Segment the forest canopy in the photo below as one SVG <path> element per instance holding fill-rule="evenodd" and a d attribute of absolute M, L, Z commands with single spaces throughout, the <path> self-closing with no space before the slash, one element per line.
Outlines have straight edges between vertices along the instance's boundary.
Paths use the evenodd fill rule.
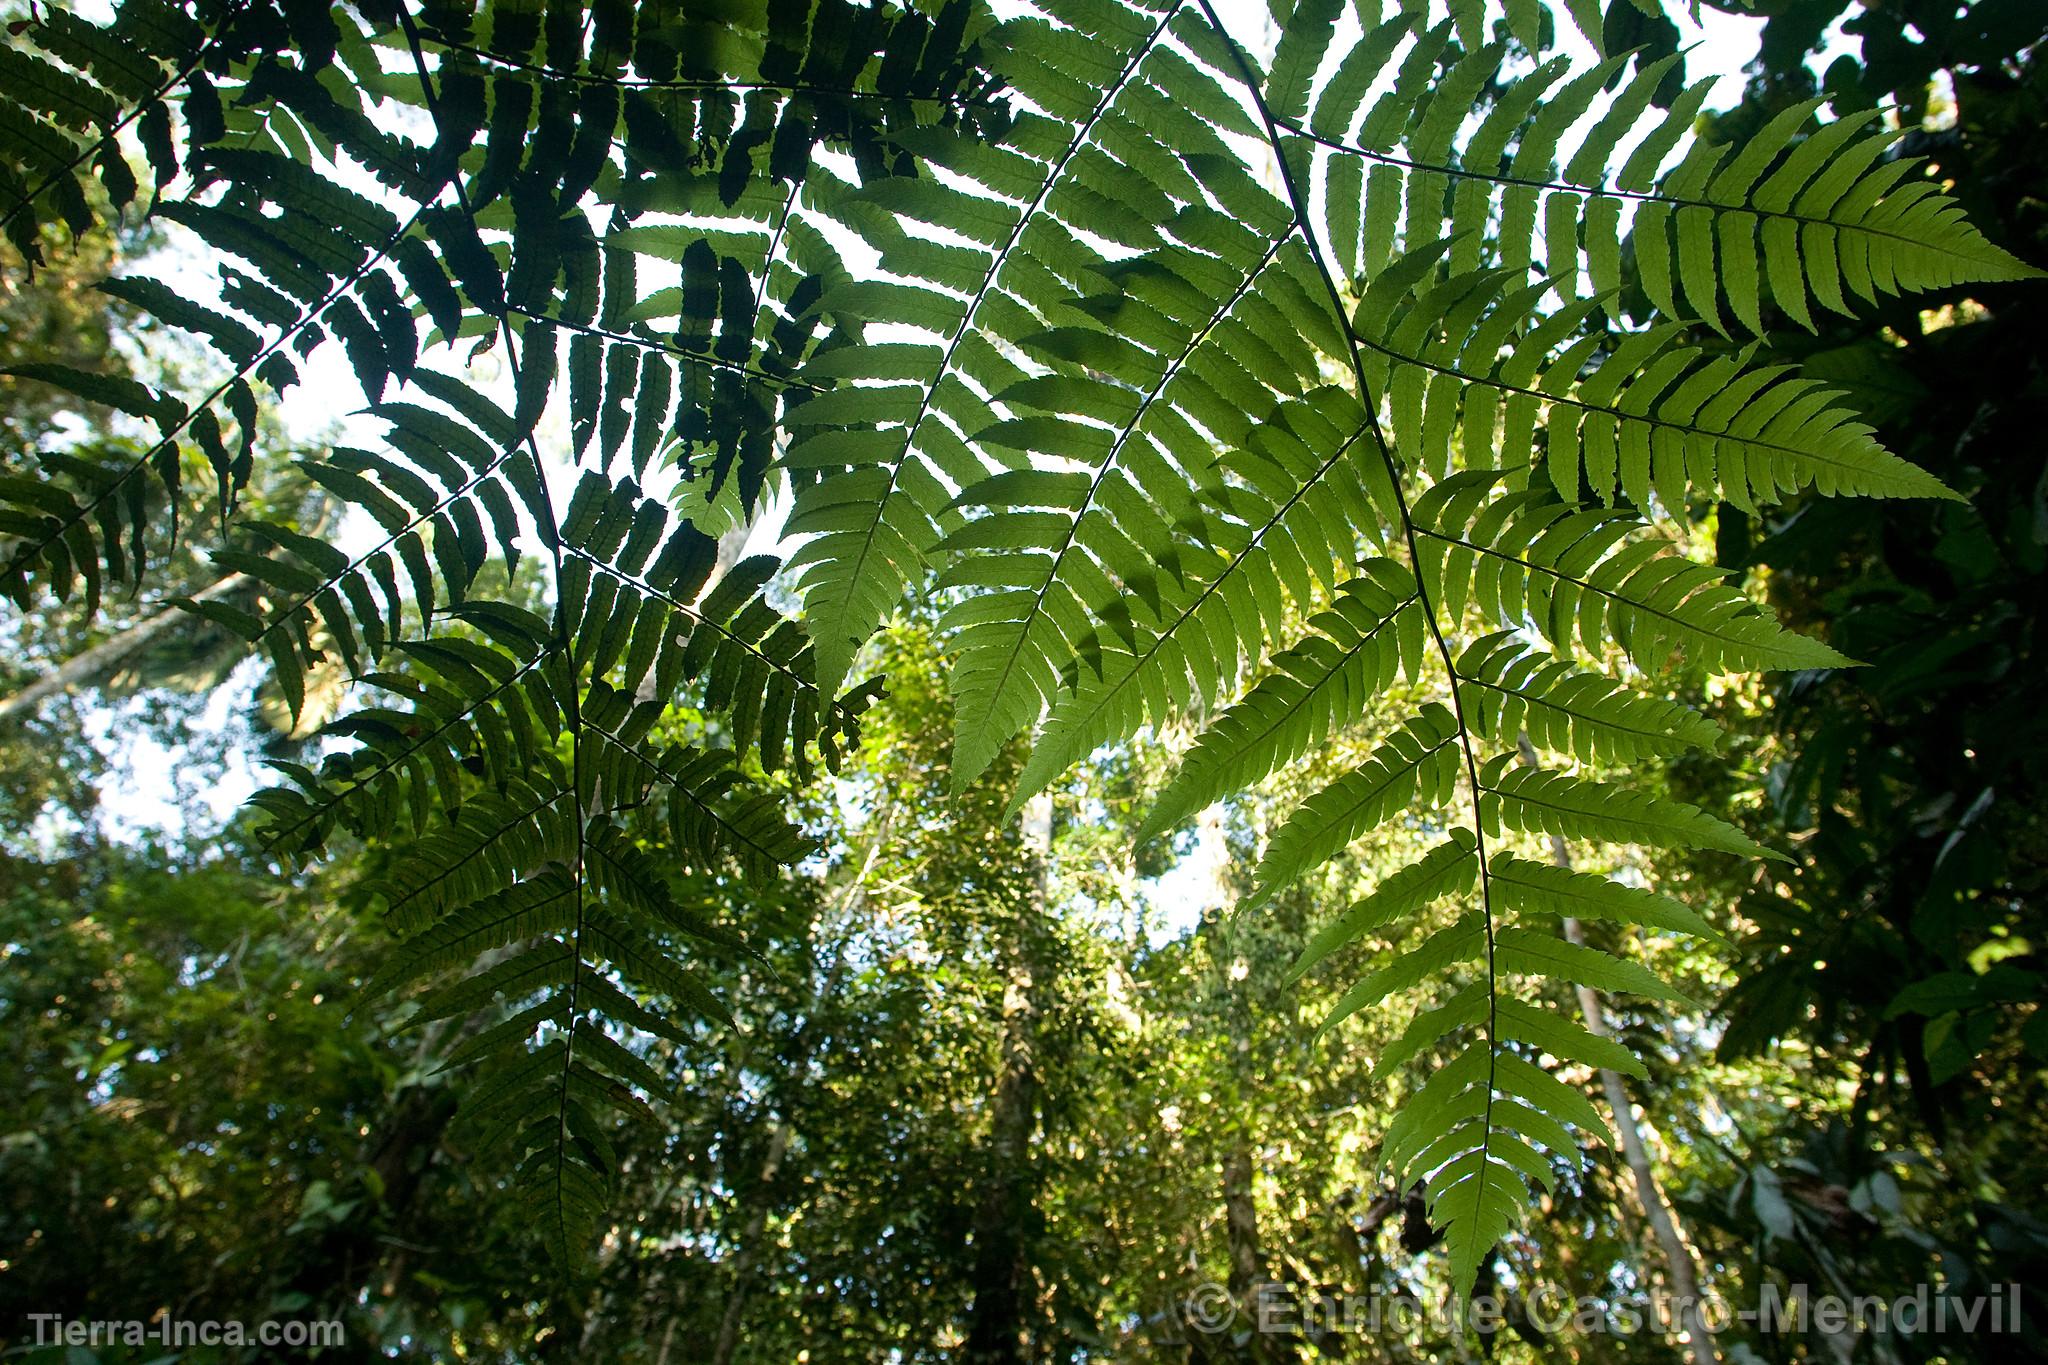
<path fill-rule="evenodd" d="M 201 1343 L 190 1358 L 765 1360 L 2034 1359 L 2042 1264 L 2041 683 L 2033 657 L 2048 520 L 2042 453 L 2043 17 L 2028 0 L 1775 0 L 1744 20 L 1644 1 L 765 0 L 764 4 L 121 0 L 17 12 L 0 54 L 0 559 L 9 658 L 0 667 L 0 1014 L 17 1081 L 0 1138 L 0 1341 L 32 1358 L 156 1359 L 135 1343 L 54 1339 L 51 1321 L 333 1325 L 329 1338 Z M 193 788 L 173 827 L 126 838 L 113 798 L 123 758 L 171 752 L 224 791 L 260 765 L 261 783 L 226 820 Z M 1913 1330 L 1770 1316 L 1787 1296 L 1922 1303 Z M 1753 44 L 1739 93 L 1693 39 Z"/>

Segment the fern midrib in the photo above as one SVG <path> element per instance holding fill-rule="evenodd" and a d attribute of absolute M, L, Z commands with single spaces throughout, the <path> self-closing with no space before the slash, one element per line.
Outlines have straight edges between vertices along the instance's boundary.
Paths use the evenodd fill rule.
<path fill-rule="evenodd" d="M 488 937 L 503 925 L 534 913 L 539 908 L 553 905 L 572 894 L 572 888 L 565 887 L 559 891 L 535 901 L 515 901 L 504 912 L 486 920 L 478 921 L 451 941 L 437 945 L 437 951 L 448 952 L 461 950 L 461 946 Z M 509 890 L 534 884 L 531 880 L 516 882 Z M 434 926 L 430 925 L 425 928 L 430 931 Z M 399 944 L 401 950 L 407 945 Z"/>
<path fill-rule="evenodd" d="M 1445 670 L 1472 808 L 1480 887 L 1480 908 L 1485 926 L 1487 1094 L 1482 1131 L 1476 1201 L 1484 1201 L 1486 1168 L 1489 1161 L 1498 1052 L 1498 986 L 1494 915 L 1483 822 L 1479 818 L 1481 786 L 1457 670 L 1423 577 L 1414 521 L 1391 448 L 1378 422 L 1377 400 L 1368 383 L 1357 340 L 1334 275 L 1310 224 L 1309 209 L 1286 156 L 1277 122 L 1251 64 L 1219 19 L 1211 0 L 1196 0 L 1233 61 L 1264 123 L 1278 174 L 1346 342 L 1363 413 L 1392 488 L 1426 624 Z"/>
<path fill-rule="evenodd" d="M 387 916 L 395 914 L 450 878 L 481 855 L 512 829 L 558 803 L 569 792 L 558 790 L 526 807 L 494 828 L 468 851 L 440 868 L 434 875 L 410 887 L 396 899 L 387 898 Z"/>
<path fill-rule="evenodd" d="M 980 308 L 1026 230 L 1098 123 L 1166 30 L 1172 19 L 1186 6 L 1182 0 L 1167 11 L 1147 38 L 1135 46 L 1119 78 L 1107 86 L 1093 111 L 1077 125 L 1069 145 L 1049 167 L 1048 173 L 1032 200 L 1023 208 L 1003 245 L 993 254 L 982 282 L 973 295 L 922 394 L 917 412 L 906 426 L 902 454 L 890 467 L 888 480 L 876 498 L 874 514 L 862 534 L 859 552 L 850 560 L 837 606 L 844 613 L 855 586 L 862 578 L 889 500 L 895 495 L 903 469 L 915 456 L 918 433 L 933 410 L 936 396 L 962 342 L 968 336 Z"/>
<path fill-rule="evenodd" d="M 1338 824 L 1373 802 L 1405 771 L 1419 771 L 1430 759 L 1457 741 L 1455 734 L 1428 746 L 1411 759 L 1403 755 L 1398 764 L 1389 765 L 1381 780 L 1356 799 L 1347 803 L 1323 822 L 1325 827 Z"/>
<path fill-rule="evenodd" d="M 1566 868 L 1560 868 L 1574 879 L 1561 887 L 1548 885 L 1526 877 L 1515 875 L 1512 862 L 1507 873 L 1499 874 L 1499 879 L 1511 885 L 1528 888 L 1547 897 L 1566 900 L 1591 907 L 1597 912 L 1606 909 L 1599 897 L 1578 889 L 1580 884 L 1578 878 L 1589 875 Z M 1578 918 L 1590 919 L 1607 918 L 1606 914 L 1588 913 Z M 1618 883 L 1606 882 L 1611 886 Z"/>
<path fill-rule="evenodd" d="M 1585 810 L 1527 794 L 1526 789 L 1509 790 L 1498 786 L 1490 786 L 1484 789 L 1502 801 L 1537 807 L 1564 815 L 1585 818 L 1588 814 Z M 1592 816 L 1597 820 L 1610 821 L 1617 825 L 1653 830 L 1659 827 L 1652 821 L 1641 817 L 1603 810 Z M 1532 768 L 1523 771 L 1546 776 L 1560 775 L 1551 770 Z"/>
<path fill-rule="evenodd" d="M 1127 443 L 1137 435 L 1153 405 L 1239 301 L 1245 297 L 1296 230 L 1292 222 L 1269 245 L 1261 259 L 1188 341 L 1179 354 L 1169 363 L 1105 455 L 1050 562 L 1029 607 L 1020 620 L 1005 652 L 999 677 L 989 689 L 981 717 L 985 723 L 988 713 L 997 708 L 1044 608 L 1045 598 L 1058 579 L 1066 556 L 1075 546 L 1079 531 L 1108 475 L 1119 467 L 1119 458 Z"/>
<path fill-rule="evenodd" d="M 461 485 L 438 500 L 424 512 L 416 512 L 408 522 L 396 531 L 387 532 L 384 538 L 351 560 L 344 568 L 329 576 L 273 615 L 271 619 L 250 641 L 252 645 L 262 642 L 281 626 L 288 624 L 320 596 L 335 589 L 346 579 L 360 571 L 369 562 L 387 552 L 401 540 L 431 522 L 494 477 L 509 460 L 522 451 L 519 442 L 507 445 L 501 453 Z M 462 594 L 450 593 L 450 604 Z"/>
<path fill-rule="evenodd" d="M 686 784 L 672 781 L 669 775 L 634 746 L 621 739 L 614 733 L 594 724 L 583 727 L 585 733 L 594 735 L 653 774 L 656 781 L 665 786 L 672 796 L 680 795 L 727 833 L 735 844 L 743 845 L 768 863 L 776 862 L 773 850 L 746 833 L 712 803 L 706 800 Z M 614 807 L 618 810 L 629 807 Z"/>

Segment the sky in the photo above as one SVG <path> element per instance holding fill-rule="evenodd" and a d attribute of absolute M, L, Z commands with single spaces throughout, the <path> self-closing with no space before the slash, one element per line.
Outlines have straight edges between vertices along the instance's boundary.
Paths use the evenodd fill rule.
<path fill-rule="evenodd" d="M 248 698 L 263 670 L 252 661 L 238 669 L 230 685 L 218 691 L 191 726 L 182 744 L 165 744 L 119 721 L 136 710 L 133 702 L 102 708 L 91 726 L 106 763 L 102 781 L 103 818 L 110 836 L 139 842 L 155 831 L 176 831 L 185 821 L 185 801 L 216 822 L 225 822 L 265 777 L 246 761 L 232 762 L 225 774 L 196 780 L 195 758 L 219 754 L 246 722 Z M 358 412 L 336 410 L 335 395 L 358 392 L 340 347 L 330 342 L 302 364 L 303 382 L 284 396 L 278 415 L 294 442 L 308 444 L 373 437 L 380 425 Z M 1674 5 L 1692 80 L 1711 75 L 1720 80 L 1707 106 L 1729 108 L 1740 98 L 1742 66 L 1756 52 L 1761 21 L 1704 9 L 1699 22 Z M 1223 851 L 1206 839 L 1150 889 L 1161 933 L 1177 933 L 1196 889 L 1210 886 L 1214 862 Z M 1275 37 L 1264 0 L 1215 0 L 1224 24 L 1252 53 L 1267 56 Z M 147 262 L 149 273 L 209 295 L 211 271 L 197 250 L 174 243 Z M 779 514 L 758 525 L 749 550 L 772 550 L 779 535 Z M 1559 25 L 1559 40 L 1575 58 L 1589 58 L 1592 50 L 1570 24 Z M 1833 33 L 1821 63 L 1854 43 Z M 44 838 L 61 837 L 63 831 L 51 828 Z"/>

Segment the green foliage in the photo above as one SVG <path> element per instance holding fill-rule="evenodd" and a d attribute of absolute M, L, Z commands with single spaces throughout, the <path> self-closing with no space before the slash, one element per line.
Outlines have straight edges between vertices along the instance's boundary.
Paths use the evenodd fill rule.
<path fill-rule="evenodd" d="M 511 1011 L 464 1052 L 494 1066 L 468 1105 L 480 1148 L 501 1148 L 558 1250 L 585 1242 L 615 1165 L 615 1125 L 658 1097 L 627 1036 L 716 1010 L 683 961 L 715 938 L 629 844 L 639 811 L 658 816 L 662 859 L 760 874 L 807 849 L 765 784 L 776 770 L 834 763 L 870 690 L 838 695 L 866 641 L 909 591 L 936 601 L 952 667 L 955 784 L 970 785 L 1019 733 L 1041 727 L 1016 799 L 1045 788 L 1098 746 L 1209 711 L 1270 654 L 1267 673 L 1203 735 L 1145 832 L 1160 833 L 1354 726 L 1399 673 L 1440 675 L 1447 689 L 1280 825 L 1259 865 L 1253 904 L 1395 819 L 1455 851 L 1408 883 L 1397 873 L 1339 939 L 1458 894 L 1457 920 L 1361 983 L 1347 1011 L 1448 978 L 1461 986 L 1404 1049 L 1451 1056 L 1413 1095 L 1384 1142 L 1400 1181 L 1424 1180 L 1462 1290 L 1527 1198 L 1602 1127 L 1586 1099 L 1529 1059 L 1613 1057 L 1506 992 L 1514 976 L 1666 996 L 1646 969 L 1553 935 L 1560 896 L 1660 929 L 1684 923 L 1660 903 L 1534 878 L 1508 848 L 1510 832 L 1756 855 L 1761 846 L 1692 806 L 1571 771 L 1513 767 L 1518 732 L 1568 760 L 1633 759 L 1712 738 L 1698 719 L 1525 645 L 1662 670 L 1830 669 L 1848 663 L 1650 527 L 1708 499 L 1759 509 L 1797 492 L 1953 498 L 1942 482 L 1887 453 L 1832 388 L 1725 339 L 1921 287 L 2029 276 L 1863 118 L 1818 125 L 1800 104 L 1736 147 L 1690 136 L 1705 84 L 1648 117 L 1670 62 L 1509 63 L 1540 48 L 1542 8 L 1453 2 L 1442 21 L 1306 2 L 1286 16 L 1266 75 L 1201 0 L 1060 0 L 1004 20 L 965 0 L 925 10 L 818 0 L 717 24 L 670 6 L 272 7 L 259 2 L 167 24 L 159 90 L 112 58 L 124 26 L 32 25 L 21 52 L 36 155 L 59 123 L 120 161 L 111 133 L 170 98 L 183 116 L 183 154 L 156 162 L 156 212 L 221 255 L 218 306 L 131 279 L 122 298 L 208 340 L 228 369 L 196 400 L 52 367 L 22 372 L 154 427 L 129 465 L 66 463 L 5 484 L 6 587 L 18 602 L 142 573 L 138 489 L 197 447 L 230 507 L 251 466 L 253 387 L 296 383 L 295 356 L 337 341 L 389 439 L 305 464 L 307 476 L 376 527 L 363 551 L 251 523 L 218 556 L 272 589 L 263 615 L 214 601 L 193 608 L 267 651 L 294 711 L 323 657 L 400 700 L 345 719 L 335 733 L 361 743 L 258 801 L 282 852 L 310 854 L 336 824 L 389 849 L 390 868 L 367 884 L 402 935 L 379 984 L 458 972 L 455 1002 Z M 785 489 L 792 554 L 716 572 L 715 537 L 745 528 Z M 548 575 L 546 619 L 472 592 L 493 550 L 509 570 L 536 545 Z M 705 743 L 650 743 L 657 721 L 682 701 L 706 714 Z M 448 360 L 461 339 L 503 355 L 508 394 Z M 16 197 L 22 214 L 76 186 L 70 170 Z M 548 459 L 580 468 L 575 495 L 555 509 Z M 643 487 L 677 480 L 682 527 Z M 777 568 L 803 607 L 799 622 L 775 606 Z M 1630 317 L 1623 260 L 1651 309 Z"/>

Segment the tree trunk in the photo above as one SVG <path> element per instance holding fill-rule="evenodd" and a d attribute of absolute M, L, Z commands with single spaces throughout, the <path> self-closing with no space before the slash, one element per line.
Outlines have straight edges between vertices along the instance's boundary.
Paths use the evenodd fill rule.
<path fill-rule="evenodd" d="M 786 1117 L 778 1116 L 773 1124 L 768 1147 L 758 1178 L 762 1188 L 748 1219 L 734 1256 L 733 1281 L 729 1288 L 711 1358 L 713 1365 L 729 1365 L 737 1346 L 747 1298 L 755 1280 L 756 1268 L 772 1202 L 770 1195 L 787 1150 L 791 1125 Z"/>
<path fill-rule="evenodd" d="M 84 650 L 0 702 L 0 724 L 32 713 L 45 700 L 89 683 L 108 672 L 123 659 L 143 649 L 181 623 L 191 623 L 196 619 L 178 608 L 169 607 L 132 624 L 116 634 Z M 191 595 L 193 601 L 208 601 L 226 597 L 251 585 L 252 580 L 242 573 L 232 573 Z"/>
<path fill-rule="evenodd" d="M 1251 1329 L 1242 1349 L 1242 1359 L 1263 1364 L 1295 1359 L 1294 1338 L 1284 1333 L 1258 1331 L 1262 1299 L 1270 1278 L 1259 1228 L 1255 1194 L 1256 1166 L 1253 1138 L 1258 1110 L 1246 1095 L 1257 1084 L 1249 1063 L 1251 1041 L 1245 1026 L 1252 1007 L 1227 956 L 1224 930 L 1234 916 L 1237 898 L 1226 856 L 1215 860 L 1206 911 L 1213 916 L 1214 996 L 1229 1041 L 1230 1092 L 1238 1101 L 1221 1167 L 1228 1263 L 1227 1286 L 1242 1317 L 1235 1330 Z M 1201 846 L 1227 849 L 1221 805 L 1212 805 L 1199 816 Z"/>
<path fill-rule="evenodd" d="M 295 1256 L 296 1263 L 283 1288 L 303 1295 L 327 1317 L 342 1316 L 363 1290 L 377 1291 L 378 1271 L 386 1252 L 385 1229 L 403 1233 L 432 1163 L 440 1156 L 442 1139 L 457 1110 L 456 1092 L 447 1085 L 410 1086 L 399 1094 L 389 1113 L 363 1148 L 362 1161 L 380 1183 L 376 1207 L 366 1201 L 354 1215 L 334 1223 L 304 1243 Z"/>
<path fill-rule="evenodd" d="M 1051 833 L 1051 798 L 1041 793 L 1026 804 L 1020 821 L 1025 852 L 1036 864 L 1026 923 L 1016 924 L 1005 937 L 1002 951 L 1005 981 L 1000 1067 L 993 1103 L 986 1173 L 973 1221 L 972 1301 L 964 1359 L 974 1365 L 1019 1365 L 1027 1359 L 1025 1309 L 1030 1266 L 1024 1232 L 1032 1209 L 1033 1192 L 1029 1166 L 1031 1138 L 1036 1125 L 1040 1083 L 1033 1056 L 1038 1014 L 1034 947 L 1045 905 Z"/>
<path fill-rule="evenodd" d="M 1679 1301 L 1680 1321 L 1687 1336 L 1690 1359 L 1697 1365 L 1717 1365 L 1719 1358 L 1714 1339 L 1701 1311 L 1696 1264 L 1658 1181 L 1621 1075 L 1609 1068 L 1600 1069 L 1601 1082 L 1643 1211 L 1663 1254 L 1672 1290 Z M 1598 1037 L 1609 1037 L 1611 1032 L 1598 993 L 1588 986 L 1575 987 L 1585 1028 Z M 1563 920 L 1564 936 L 1574 944 L 1584 945 L 1584 935 L 1578 920 L 1567 918 Z M 1569 867 L 1569 857 L 1561 840 L 1553 839 L 1553 856 L 1559 865 Z"/>
<path fill-rule="evenodd" d="M 1229 1254 L 1228 1286 L 1237 1301 L 1252 1309 L 1251 1297 L 1265 1278 L 1265 1266 L 1259 1235 L 1253 1189 L 1254 1169 L 1249 1141 L 1240 1133 L 1234 1140 L 1222 1163 L 1222 1175 L 1227 1243 Z"/>

